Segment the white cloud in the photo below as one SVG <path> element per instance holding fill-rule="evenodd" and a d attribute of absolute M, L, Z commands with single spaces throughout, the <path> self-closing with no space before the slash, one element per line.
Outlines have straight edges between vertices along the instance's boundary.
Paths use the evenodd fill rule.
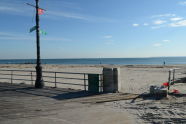
<path fill-rule="evenodd" d="M 70 18 L 84 20 L 88 20 L 88 18 L 82 15 L 74 13 L 63 12 L 51 11 L 47 11 L 47 14 L 51 16 L 55 16 L 62 17 Z"/>
<path fill-rule="evenodd" d="M 181 5 L 186 5 L 186 1 L 182 1 L 182 2 L 177 3 Z"/>
<path fill-rule="evenodd" d="M 168 13 L 169 14 L 165 14 L 155 15 L 151 16 L 151 18 L 155 18 L 164 17 L 172 17 L 176 16 L 176 14 L 172 14 Z"/>
<path fill-rule="evenodd" d="M 168 43 L 172 41 L 168 40 L 163 40 L 163 42 L 164 42 Z"/>
<path fill-rule="evenodd" d="M 171 21 L 179 21 L 183 19 L 184 18 L 178 17 L 174 17 L 176 18 L 170 18 Z"/>
<path fill-rule="evenodd" d="M 46 41 L 63 41 L 68 42 L 73 41 L 71 39 L 67 39 L 62 37 L 42 37 L 41 40 Z"/>
<path fill-rule="evenodd" d="M 14 7 L 10 7 L 0 6 L 0 13 L 5 13 L 6 14 L 13 15 L 26 16 L 31 15 L 28 10 L 29 9 L 24 9 L 24 11 L 23 11 L 19 8 Z M 25 13 L 29 13 L 30 14 L 25 14 Z"/>
<path fill-rule="evenodd" d="M 10 7 L 0 6 L 0 11 L 3 12 L 8 12 L 6 11 L 13 12 L 21 12 L 21 10 L 17 8 Z"/>
<path fill-rule="evenodd" d="M 178 16 L 175 14 L 162 14 L 160 15 L 155 15 L 150 17 L 153 18 L 151 17 L 155 18 L 150 20 L 152 21 L 150 22 L 145 21 L 142 25 L 143 26 L 147 26 L 151 28 L 152 29 L 158 29 L 168 27 L 181 27 L 186 26 L 186 19 L 183 17 Z M 136 27 L 140 25 L 136 23 L 137 24 L 133 24 L 134 27 Z"/>
<path fill-rule="evenodd" d="M 158 25 L 150 27 L 153 29 L 157 29 L 162 28 L 168 26 L 166 25 Z"/>
<path fill-rule="evenodd" d="M 31 36 L 27 33 L 28 34 L 24 34 L 9 32 L 0 32 L 0 40 L 12 40 L 12 41 L 16 40 L 23 41 L 21 40 L 26 40 L 30 41 L 31 40 L 35 40 L 35 36 Z M 45 36 L 47 37 L 41 37 L 41 40 L 46 41 L 70 41 L 72 40 L 61 37 L 51 37 Z"/>
<path fill-rule="evenodd" d="M 163 14 L 151 16 L 151 22 L 149 22 L 145 21 L 142 25 L 143 26 L 148 26 L 152 29 L 156 29 L 168 27 L 181 27 L 186 26 L 186 19 L 183 17 L 178 16 L 175 14 L 167 13 L 169 14 Z M 139 24 L 133 24 L 134 28 L 135 27 L 139 26 Z"/>
<path fill-rule="evenodd" d="M 166 23 L 166 21 L 162 20 L 157 20 L 153 22 L 155 25 L 160 25 Z"/>
<path fill-rule="evenodd" d="M 23 1 L 11 1 L 7 0 L 6 3 L 4 0 L 4 2 L 0 0 L 0 13 L 2 13 L 12 15 L 28 16 L 31 16 L 33 11 L 32 12 L 33 8 L 31 7 L 27 7 Z"/>
<path fill-rule="evenodd" d="M 27 35 L 23 35 L 15 33 L 9 32 L 0 32 L 0 40 L 32 40 L 34 37 Z"/>
<path fill-rule="evenodd" d="M 152 45 L 155 47 L 159 47 L 163 45 L 160 43 L 156 43 Z"/>
<path fill-rule="evenodd" d="M 134 27 L 138 27 L 140 25 L 135 23 L 131 25 Z"/>
<path fill-rule="evenodd" d="M 113 19 L 102 17 L 93 16 L 89 15 L 85 15 L 80 13 L 72 12 L 56 11 L 48 10 L 48 12 L 47 10 L 43 16 L 42 14 L 42 17 L 50 19 L 61 19 L 58 17 L 61 17 L 73 19 L 89 21 L 96 22 L 116 22 L 118 21 Z M 25 7 L 21 7 L 16 4 L 15 5 L 11 4 L 7 4 L 6 6 L 6 4 L 2 5 L 0 3 L 0 13 L 4 13 L 12 15 L 30 16 L 34 15 L 33 14 L 33 10 L 35 10 L 31 7 L 27 7 L 25 4 Z"/>
<path fill-rule="evenodd" d="M 161 26 L 152 26 L 151 29 L 157 29 L 161 28 Z"/>
<path fill-rule="evenodd" d="M 90 15 L 86 15 L 74 12 L 70 12 L 58 11 L 46 11 L 46 14 L 43 15 L 43 17 L 46 17 L 50 19 L 62 19 L 58 17 L 62 17 L 71 19 L 75 19 L 87 21 L 94 22 L 109 22 L 107 23 L 117 22 L 117 20 L 103 17 L 92 16 Z"/>
<path fill-rule="evenodd" d="M 165 42 L 163 43 L 154 43 L 153 46 L 156 47 L 160 47 L 164 45 L 162 44 L 172 42 L 169 40 L 162 40 L 162 42 Z"/>
<path fill-rule="evenodd" d="M 114 36 L 110 35 L 106 35 L 102 38 L 109 39 L 110 39 Z"/>
<path fill-rule="evenodd" d="M 114 37 L 111 35 L 106 35 L 102 37 L 106 40 L 103 42 L 107 45 L 114 45 L 114 40 L 112 38 Z"/>
<path fill-rule="evenodd" d="M 13 37 L 17 35 L 11 33 L 5 32 L 0 32 L 0 37 Z"/>
<path fill-rule="evenodd" d="M 142 24 L 145 26 L 146 26 L 150 25 L 147 23 Z"/>
<path fill-rule="evenodd" d="M 27 37 L 21 36 L 23 37 L 1 37 L 0 40 L 31 40 L 35 38 L 33 37 L 34 38 L 30 37 L 25 36 Z"/>
<path fill-rule="evenodd" d="M 170 27 L 182 27 L 186 26 L 186 20 L 181 20 L 183 21 L 179 21 L 174 23 L 169 24 Z"/>

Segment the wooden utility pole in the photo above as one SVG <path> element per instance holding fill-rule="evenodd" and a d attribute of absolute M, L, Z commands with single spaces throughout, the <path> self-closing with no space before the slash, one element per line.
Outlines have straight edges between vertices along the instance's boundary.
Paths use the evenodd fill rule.
<path fill-rule="evenodd" d="M 42 76 L 42 69 L 40 55 L 40 34 L 39 30 L 40 28 L 39 23 L 40 19 L 39 21 L 39 15 L 38 11 L 39 7 L 39 0 L 35 0 L 36 4 L 36 8 L 35 6 L 36 10 L 36 39 L 37 53 L 37 60 L 36 64 L 37 62 L 36 69 L 36 75 L 35 88 L 43 88 L 44 86 L 44 82 Z"/>

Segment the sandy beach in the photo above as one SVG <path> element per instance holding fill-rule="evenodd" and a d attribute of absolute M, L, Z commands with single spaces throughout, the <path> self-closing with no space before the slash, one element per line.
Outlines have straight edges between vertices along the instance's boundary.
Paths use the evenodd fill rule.
<path fill-rule="evenodd" d="M 175 77 L 176 79 L 186 77 L 186 65 L 173 65 L 169 66 L 147 65 L 128 65 L 124 66 L 114 65 L 43 65 L 43 71 L 54 71 L 84 73 L 92 73 L 101 74 L 103 67 L 116 68 L 120 68 L 120 81 L 121 83 L 120 92 L 126 93 L 137 94 L 149 93 L 149 86 L 154 85 L 161 86 L 163 83 L 168 81 L 169 70 L 172 69 L 177 68 Z M 160 100 L 156 100 L 152 98 L 140 98 L 129 100 L 123 100 L 103 103 L 103 105 L 113 109 L 115 111 L 127 113 L 133 121 L 133 123 L 167 123 L 165 124 L 172 123 L 177 123 L 179 124 L 186 123 L 186 99 L 185 95 L 180 97 L 174 96 L 168 96 L 167 98 Z M 7 69 L 12 70 L 10 69 L 21 70 L 35 70 L 35 65 L 11 65 L 0 65 L 0 69 Z M 186 83 L 183 82 L 173 85 L 170 90 L 177 89 L 182 94 L 186 94 Z M 58 85 L 58 87 L 65 88 L 80 89 L 84 88 L 81 86 Z M 32 82 L 26 82 L 14 81 L 14 83 L 26 83 L 30 84 Z M 8 82 L 11 80 L 1 80 L 1 82 Z M 54 86 L 54 84 L 50 84 L 46 83 L 47 86 Z M 68 80 L 61 80 L 62 82 L 66 82 Z M 70 78 L 74 75 L 68 75 Z M 45 78 L 44 78 L 44 80 L 50 80 Z M 84 83 L 81 81 L 78 83 Z M 77 78 L 82 76 L 75 77 Z"/>
<path fill-rule="evenodd" d="M 120 81 L 121 83 L 119 89 L 120 92 L 128 93 L 141 94 L 145 92 L 149 92 L 149 88 L 152 84 L 153 85 L 161 86 L 163 83 L 168 81 L 169 71 L 171 69 L 177 69 L 175 74 L 175 78 L 177 79 L 179 78 L 186 77 L 186 65 L 174 65 L 168 66 L 148 65 L 43 65 L 43 71 L 49 71 L 64 72 L 83 73 L 87 73 L 102 74 L 102 71 L 104 67 L 111 68 L 119 68 L 120 70 Z M 35 65 L 29 64 L 13 64 L 6 64 L 8 65 L 2 64 L 4 65 L 0 65 L 0 69 L 17 70 L 31 70 L 35 71 Z M 69 88 L 82 89 L 83 87 L 82 86 L 62 85 L 59 84 L 58 86 L 64 88 L 64 87 Z M 185 84 L 176 84 L 176 87 L 178 87 L 180 91 L 186 93 L 185 86 Z M 65 77 L 78 78 L 83 78 L 83 75 L 78 75 L 68 74 L 70 75 L 65 75 Z M 75 83 L 75 81 L 69 80 L 61 80 L 61 79 L 57 81 L 60 82 L 68 82 Z M 48 80 L 54 83 L 54 79 L 44 78 L 44 81 Z M 54 74 L 51 74 L 43 73 L 44 76 L 54 76 Z M 46 86 L 54 86 L 54 84 L 46 83 Z M 78 81 L 77 83 L 83 84 L 83 81 Z M 14 83 L 20 83 L 20 81 L 14 81 Z M 23 81 L 22 83 L 31 83 L 29 82 Z M 4 75 L 0 75 L 2 77 L 4 77 Z M 8 80 L 2 80 L 5 81 L 10 81 Z M 175 86 L 172 87 L 175 89 Z M 21 71 L 20 74 L 22 73 Z M 63 75 L 58 75 L 61 76 Z"/>

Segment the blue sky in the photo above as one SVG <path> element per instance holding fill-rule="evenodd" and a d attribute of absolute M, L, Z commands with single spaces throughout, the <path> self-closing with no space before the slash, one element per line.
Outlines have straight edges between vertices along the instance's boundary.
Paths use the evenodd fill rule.
<path fill-rule="evenodd" d="M 41 21 L 40 24 L 40 28 L 48 33 L 47 35 L 41 35 L 41 58 L 111 58 L 134 57 L 147 57 L 170 56 L 186 56 L 186 0 L 110 0 L 40 0 L 40 7 L 47 10 L 44 14 L 40 16 Z M 35 4 L 35 0 L 0 0 L 0 45 L 0 59 L 19 59 L 36 58 L 36 53 L 35 32 L 29 33 L 29 29 L 35 25 L 34 14 L 35 13 L 34 8 L 26 5 L 25 3 Z"/>

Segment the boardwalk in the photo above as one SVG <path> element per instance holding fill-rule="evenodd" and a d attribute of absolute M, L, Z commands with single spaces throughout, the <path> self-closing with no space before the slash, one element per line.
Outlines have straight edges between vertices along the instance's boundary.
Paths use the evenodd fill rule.
<path fill-rule="evenodd" d="M 13 124 L 11 123 L 26 124 L 36 123 L 45 124 L 52 124 L 50 123 L 57 124 L 87 124 L 85 123 L 94 124 L 105 124 L 105 123 L 109 124 L 116 123 L 120 124 L 125 123 L 125 124 L 133 122 L 129 118 L 129 114 L 123 111 L 117 112 L 115 109 L 105 105 L 104 103 L 100 104 L 96 104 L 90 101 L 94 101 L 95 97 L 86 97 L 92 95 L 81 91 L 69 89 L 58 89 L 52 88 L 36 89 L 31 86 L 22 84 L 17 86 L 16 84 L 12 85 L 7 83 L 0 83 L 0 123 L 3 124 Z"/>

